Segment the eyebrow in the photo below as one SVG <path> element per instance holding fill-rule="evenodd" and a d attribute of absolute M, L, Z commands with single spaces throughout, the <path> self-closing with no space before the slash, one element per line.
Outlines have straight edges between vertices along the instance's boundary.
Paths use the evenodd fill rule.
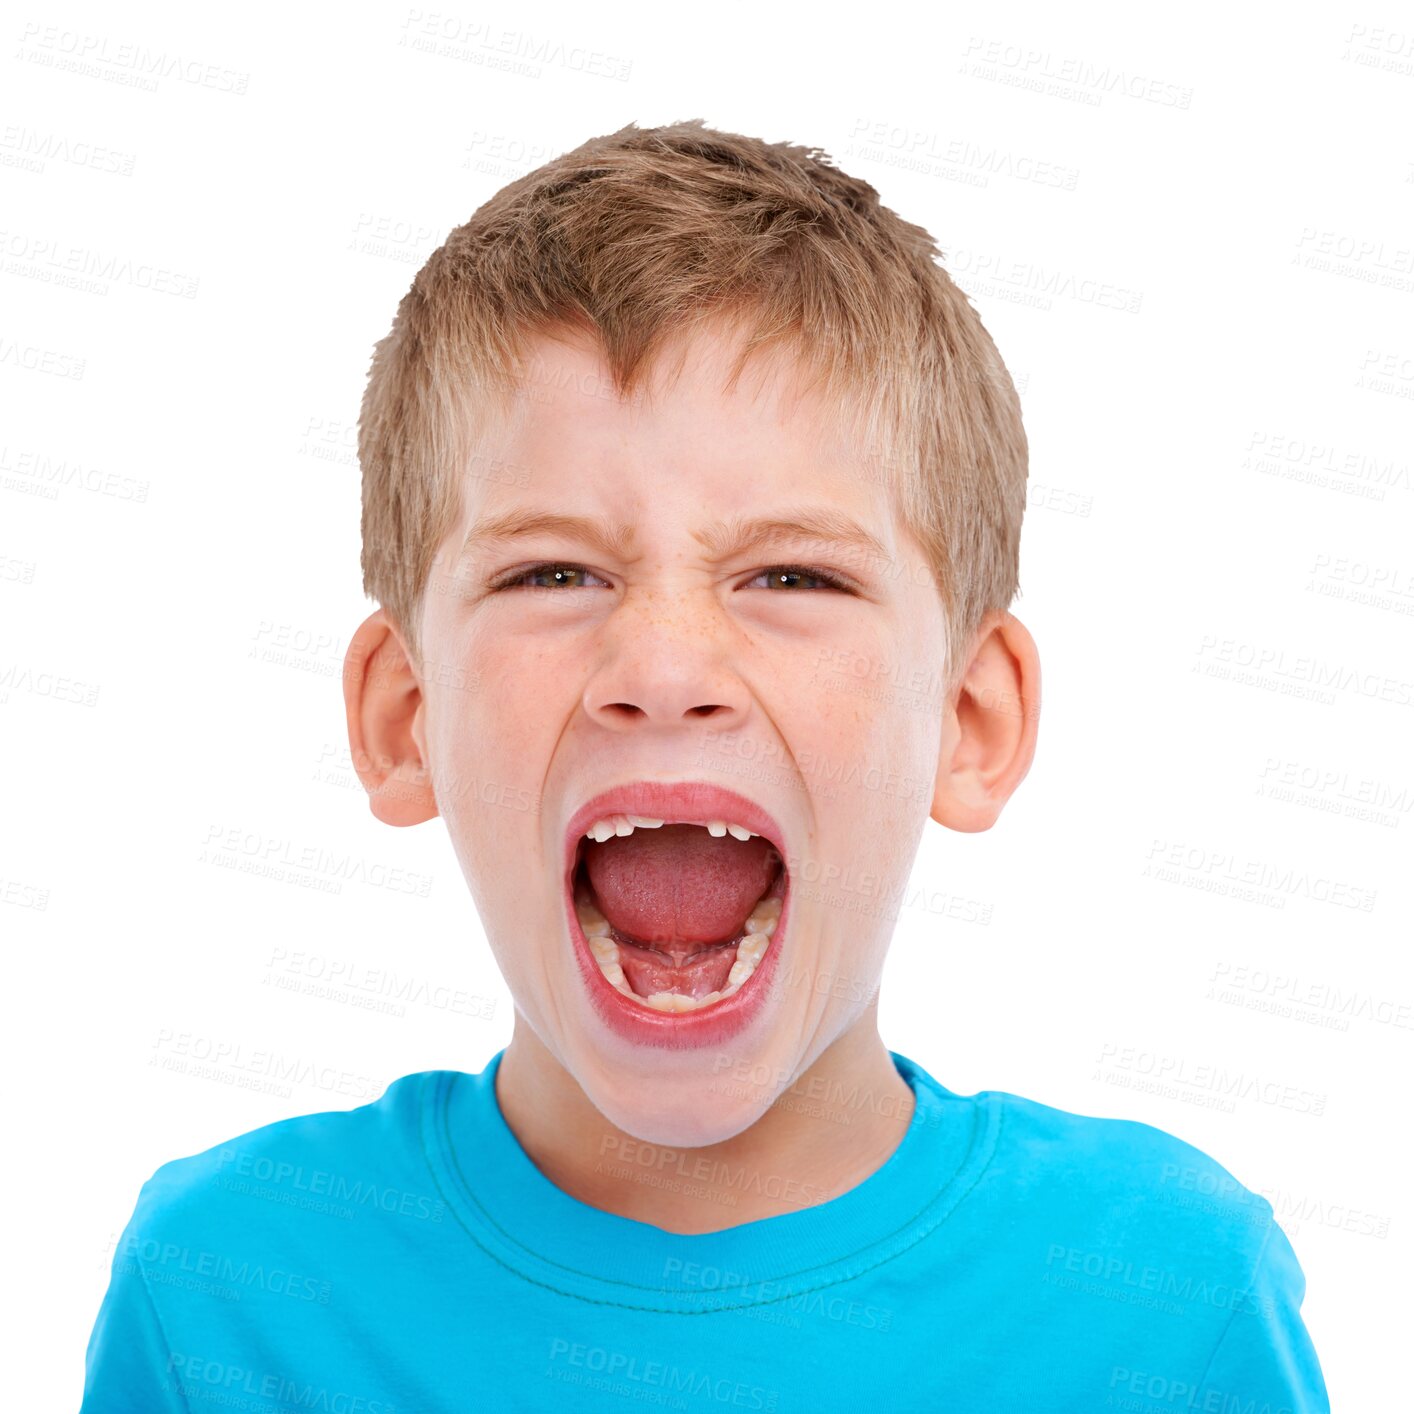
<path fill-rule="evenodd" d="M 806 541 L 824 544 L 839 549 L 853 549 L 880 559 L 888 559 L 888 553 L 880 540 L 851 517 L 835 508 L 802 506 L 773 516 L 750 519 L 738 517 L 730 521 L 719 521 L 694 534 L 713 562 L 748 553 L 777 542 Z"/>
<path fill-rule="evenodd" d="M 537 535 L 560 535 L 566 538 L 582 540 L 617 558 L 626 560 L 633 558 L 636 527 L 630 524 L 616 525 L 605 518 L 579 516 L 553 512 L 514 508 L 486 518 L 472 527 L 463 542 L 460 555 L 463 559 L 477 549 L 490 548 L 516 539 Z"/>
<path fill-rule="evenodd" d="M 722 519 L 692 533 L 713 563 L 756 551 L 776 542 L 804 541 L 855 550 L 884 561 L 890 556 L 880 540 L 851 517 L 834 508 L 802 506 L 767 517 Z M 513 508 L 478 522 L 465 537 L 460 554 L 464 558 L 473 552 L 534 535 L 559 535 L 585 542 L 618 559 L 630 561 L 636 557 L 636 525 L 616 524 L 606 518 Z"/>

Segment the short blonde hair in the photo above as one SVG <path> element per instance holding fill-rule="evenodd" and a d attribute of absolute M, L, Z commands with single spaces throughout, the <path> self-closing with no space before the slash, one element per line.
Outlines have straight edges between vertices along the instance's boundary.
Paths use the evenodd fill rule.
<path fill-rule="evenodd" d="M 619 397 L 635 394 L 664 345 L 716 315 L 736 317 L 747 335 L 731 381 L 755 350 L 782 346 L 819 380 L 860 452 L 862 475 L 877 472 L 893 491 L 904 522 L 923 545 L 949 630 L 944 692 L 951 695 L 967 663 L 959 658 L 990 611 L 1008 609 L 1018 589 L 1019 540 L 1026 496 L 1028 447 L 1015 386 L 976 311 L 946 273 L 934 238 L 883 205 L 874 187 L 837 169 L 822 150 L 713 130 L 699 119 L 599 136 L 503 187 L 429 257 L 399 305 L 390 333 L 376 344 L 359 420 L 364 590 L 393 618 L 419 665 L 421 605 L 438 547 L 456 524 L 477 419 L 489 424 L 519 386 L 526 339 L 562 326 L 594 333 Z"/>

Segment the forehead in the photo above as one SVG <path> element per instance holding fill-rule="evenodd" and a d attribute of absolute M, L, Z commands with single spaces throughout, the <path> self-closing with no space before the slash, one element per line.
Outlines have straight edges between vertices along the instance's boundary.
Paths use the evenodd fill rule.
<path fill-rule="evenodd" d="M 660 496 L 710 478 L 723 494 L 766 494 L 770 488 L 794 483 L 799 490 L 823 489 L 862 508 L 884 492 L 883 459 L 869 456 L 856 429 L 858 402 L 828 394 L 813 367 L 799 363 L 785 347 L 756 350 L 732 381 L 744 335 L 723 321 L 714 321 L 665 342 L 629 393 L 620 396 L 600 344 L 590 333 L 564 328 L 528 339 L 523 349 L 520 372 L 502 406 L 483 418 L 473 433 L 473 454 L 464 506 L 467 511 L 540 497 L 599 492 L 632 497 L 635 477 L 651 477 Z"/>

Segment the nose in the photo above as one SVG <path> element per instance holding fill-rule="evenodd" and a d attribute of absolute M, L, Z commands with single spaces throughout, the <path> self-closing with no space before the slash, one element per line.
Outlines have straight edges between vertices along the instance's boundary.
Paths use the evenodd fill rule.
<path fill-rule="evenodd" d="M 594 722 L 617 731 L 710 722 L 715 730 L 732 730 L 747 719 L 750 699 L 747 688 L 731 664 L 727 629 L 720 615 L 690 592 L 659 588 L 626 598 L 603 625 L 603 654 L 584 692 L 583 705 Z"/>

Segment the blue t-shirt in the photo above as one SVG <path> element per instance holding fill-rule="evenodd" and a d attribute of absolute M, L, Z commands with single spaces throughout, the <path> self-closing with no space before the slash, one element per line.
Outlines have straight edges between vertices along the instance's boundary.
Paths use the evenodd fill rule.
<path fill-rule="evenodd" d="M 899 1410 L 1183 1414 L 1329 1414 L 1322 1373 L 1300 1314 L 1305 1278 L 1270 1206 L 1196 1148 L 1141 1122 L 1080 1116 L 1000 1091 L 957 1096 L 904 1056 L 890 1052 L 917 1099 L 912 1121 L 891 1158 L 858 1187 L 819 1203 L 809 1182 L 734 1169 L 694 1153 L 620 1143 L 595 1160 L 629 1181 L 679 1186 L 726 1208 L 757 1186 L 802 1206 L 782 1215 L 698 1235 L 681 1235 L 590 1207 L 562 1192 L 536 1169 L 501 1116 L 493 1085 L 502 1051 L 478 1074 L 434 1070 L 397 1079 L 374 1104 L 276 1122 L 198 1155 L 164 1164 L 144 1186 L 114 1255 L 111 1281 L 90 1339 L 83 1413 L 412 1414 L 549 1409 L 727 1411 Z"/>

